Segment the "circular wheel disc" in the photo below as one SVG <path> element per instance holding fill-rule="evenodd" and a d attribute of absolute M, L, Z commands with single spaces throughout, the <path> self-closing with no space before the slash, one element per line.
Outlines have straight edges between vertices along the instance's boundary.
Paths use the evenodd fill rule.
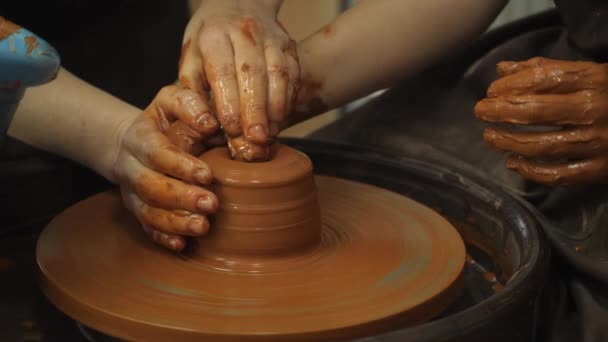
<path fill-rule="evenodd" d="M 434 211 L 404 196 L 373 186 L 326 176 L 316 176 L 323 226 L 321 243 L 314 249 L 303 254 L 251 261 L 245 264 L 238 260 L 192 259 L 187 253 L 177 254 L 164 251 L 149 241 L 132 215 L 123 207 L 119 193 L 114 191 L 98 194 L 71 207 L 55 218 L 42 233 L 38 241 L 37 256 L 42 273 L 42 288 L 49 299 L 69 316 L 106 334 L 128 340 L 169 340 L 190 341 L 205 338 L 217 340 L 295 340 L 354 338 L 419 323 L 434 317 L 447 307 L 458 295 L 465 258 L 465 245 L 453 226 Z"/>

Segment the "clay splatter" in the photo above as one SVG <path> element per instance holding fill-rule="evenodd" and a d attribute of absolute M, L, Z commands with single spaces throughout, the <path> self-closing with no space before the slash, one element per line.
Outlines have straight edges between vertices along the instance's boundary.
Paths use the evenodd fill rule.
<path fill-rule="evenodd" d="M 24 40 L 27 46 L 27 52 L 25 52 L 29 55 L 39 46 L 39 42 L 37 41 L 36 37 L 32 36 L 28 36 L 24 38 Z"/>

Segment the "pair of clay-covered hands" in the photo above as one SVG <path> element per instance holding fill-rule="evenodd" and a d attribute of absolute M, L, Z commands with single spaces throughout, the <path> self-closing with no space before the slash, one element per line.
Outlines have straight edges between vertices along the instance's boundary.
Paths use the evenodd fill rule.
<path fill-rule="evenodd" d="M 185 247 L 185 237 L 204 235 L 209 228 L 208 216 L 218 209 L 218 199 L 208 187 L 213 178 L 210 168 L 197 157 L 208 148 L 227 144 L 233 157 L 247 161 L 268 159 L 268 146 L 287 123 L 287 114 L 291 112 L 295 101 L 299 76 L 299 67 L 295 44 L 276 19 L 277 9 L 269 9 L 255 3 L 251 8 L 217 7 L 200 8 L 193 16 L 186 29 L 179 67 L 179 84 L 164 87 L 147 108 L 120 132 L 118 152 L 113 167 L 113 180 L 120 185 L 124 203 L 137 218 L 153 241 L 171 250 L 179 251 Z"/>
<path fill-rule="evenodd" d="M 118 155 L 113 167 L 114 180 L 120 184 L 125 204 L 136 216 L 152 240 L 168 249 L 178 251 L 185 247 L 185 237 L 204 235 L 209 228 L 207 216 L 218 209 L 218 199 L 207 186 L 212 182 L 212 170 L 196 157 L 207 148 L 227 144 L 235 158 L 249 160 L 266 159 L 268 145 L 286 125 L 297 98 L 299 70 L 295 44 L 276 19 L 276 12 L 257 11 L 253 8 L 246 12 L 214 10 L 199 10 L 187 26 L 180 64 L 180 86 L 169 86 L 161 90 L 151 104 L 120 133 Z M 548 125 L 554 128 L 550 131 L 523 132 L 516 128 L 488 128 L 484 135 L 486 141 L 498 148 L 512 153 L 507 165 L 525 177 L 545 184 L 572 184 L 588 182 L 603 182 L 608 176 L 608 169 L 604 165 L 608 160 L 608 133 L 606 104 L 608 97 L 607 66 L 589 62 L 569 62 L 535 58 L 524 62 L 502 62 L 498 67 L 500 78 L 489 87 L 488 97 L 477 104 L 475 112 L 480 119 L 494 123 L 508 123 L 526 127 L 534 125 Z"/>

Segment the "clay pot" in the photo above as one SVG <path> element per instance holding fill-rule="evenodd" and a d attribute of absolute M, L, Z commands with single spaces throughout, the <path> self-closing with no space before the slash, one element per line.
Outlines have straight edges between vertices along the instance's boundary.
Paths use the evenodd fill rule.
<path fill-rule="evenodd" d="M 214 179 L 213 190 L 220 202 L 220 209 L 212 218 L 210 234 L 199 238 L 197 247 L 193 253 L 194 258 L 221 260 L 232 264 L 236 261 L 258 263 L 260 258 L 274 258 L 288 255 L 305 253 L 319 244 L 321 231 L 320 210 L 313 175 L 313 167 L 309 158 L 302 153 L 282 145 L 275 148 L 272 162 L 248 163 L 231 159 L 227 148 L 215 148 L 200 157 L 213 169 Z"/>

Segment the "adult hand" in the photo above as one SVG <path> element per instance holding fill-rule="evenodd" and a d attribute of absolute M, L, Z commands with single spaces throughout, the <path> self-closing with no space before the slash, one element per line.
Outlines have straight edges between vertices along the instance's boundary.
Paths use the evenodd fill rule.
<path fill-rule="evenodd" d="M 512 153 L 507 162 L 507 166 L 529 179 L 549 185 L 568 185 L 586 183 L 599 183 L 608 181 L 608 65 L 589 62 L 555 60 L 537 57 L 523 62 L 499 62 L 497 69 L 501 78 L 494 82 L 487 91 L 488 97 L 477 103 L 474 111 L 479 119 L 494 123 L 504 123 L 527 126 L 530 131 L 493 127 L 487 128 L 484 133 L 484 139 L 495 148 Z M 543 130 L 537 129 L 540 125 L 549 127 Z"/>
<path fill-rule="evenodd" d="M 171 85 L 162 89 L 147 108 L 130 122 L 122 135 L 116 160 L 112 167 L 113 176 L 120 186 L 124 202 L 139 220 L 147 234 L 157 243 L 172 250 L 179 251 L 185 247 L 185 236 L 197 236 L 205 234 L 210 226 L 206 216 L 216 211 L 218 204 L 216 196 L 204 187 L 212 181 L 212 172 L 206 164 L 182 149 L 192 148 L 191 145 L 176 146 L 169 137 L 181 137 L 180 132 L 194 135 L 193 141 L 199 144 L 215 133 L 220 127 L 202 97 L 191 90 Z"/>
<path fill-rule="evenodd" d="M 277 20 L 276 16 L 282 1 L 271 0 L 255 1 L 228 1 L 208 0 L 202 2 L 186 28 L 179 68 L 179 77 L 181 84 L 201 94 L 211 91 L 220 123 L 229 140 L 233 154 L 239 152 L 242 159 L 255 159 L 265 152 L 262 147 L 277 136 L 286 123 L 287 116 L 293 109 L 299 76 L 299 68 L 295 42 L 289 36 Z"/>

